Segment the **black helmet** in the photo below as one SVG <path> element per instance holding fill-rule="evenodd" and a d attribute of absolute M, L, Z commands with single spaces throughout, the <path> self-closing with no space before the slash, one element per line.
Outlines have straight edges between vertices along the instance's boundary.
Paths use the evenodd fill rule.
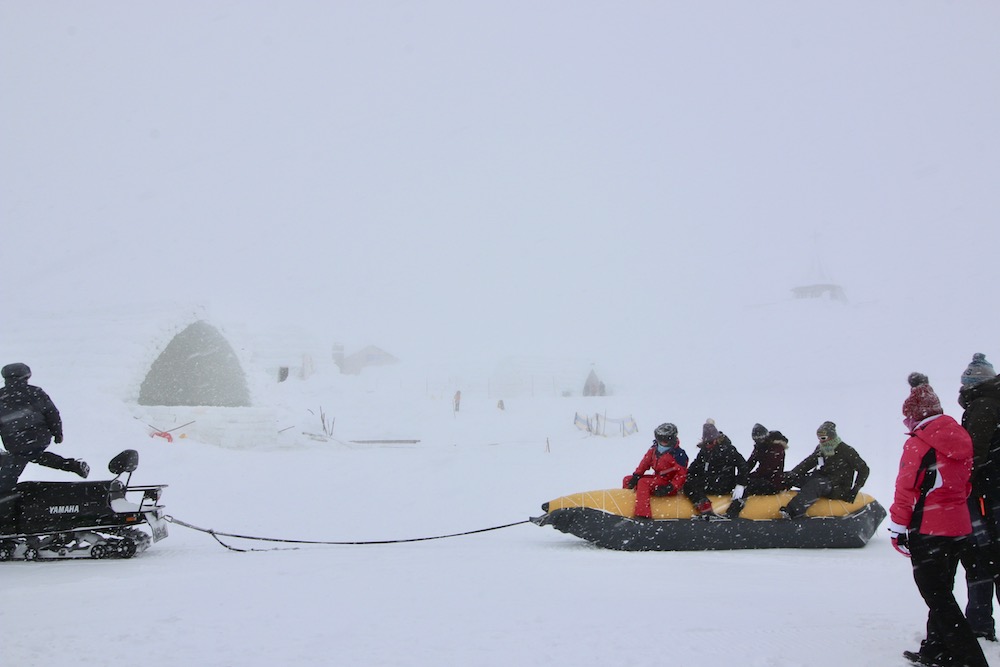
<path fill-rule="evenodd" d="M 672 444 L 670 445 L 676 444 L 678 431 L 676 426 L 671 423 L 663 423 L 654 429 L 654 436 L 657 441 Z"/>
<path fill-rule="evenodd" d="M 3 367 L 0 371 L 4 380 L 26 380 L 30 378 L 31 374 L 30 368 L 25 363 L 12 363 Z"/>

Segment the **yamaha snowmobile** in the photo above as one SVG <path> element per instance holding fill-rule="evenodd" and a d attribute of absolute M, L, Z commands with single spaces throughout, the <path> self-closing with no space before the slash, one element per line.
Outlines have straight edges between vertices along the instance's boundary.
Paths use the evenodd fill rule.
<path fill-rule="evenodd" d="M 54 482 L 31 481 L 18 483 L 14 491 L 0 498 L 0 562 L 15 559 L 130 558 L 167 536 L 166 519 L 159 501 L 164 485 L 130 486 L 131 475 L 138 465 L 138 451 L 126 449 L 111 460 L 108 467 L 114 478 L 108 481 Z M 144 524 L 150 532 L 140 529 Z"/>

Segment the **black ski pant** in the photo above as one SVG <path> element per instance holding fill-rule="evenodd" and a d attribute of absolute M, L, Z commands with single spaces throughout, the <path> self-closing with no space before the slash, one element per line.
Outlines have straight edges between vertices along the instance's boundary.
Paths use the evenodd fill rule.
<path fill-rule="evenodd" d="M 744 487 L 742 493 L 739 498 L 734 497 L 726 513 L 731 518 L 737 517 L 746 505 L 747 501 L 750 496 L 757 496 L 776 495 L 785 489 L 781 485 L 774 483 L 771 479 L 757 478 L 750 478 Z"/>
<path fill-rule="evenodd" d="M 749 496 L 754 495 L 775 495 L 784 490 L 782 486 L 769 479 L 757 478 L 751 478 L 747 483 L 742 497 L 745 499 Z"/>
<path fill-rule="evenodd" d="M 77 473 L 79 468 L 79 463 L 73 459 L 69 459 L 48 451 L 42 450 L 33 452 L 15 454 L 8 452 L 0 452 L 0 494 L 6 494 L 14 490 L 19 477 L 28 463 L 35 463 L 42 466 Z"/>
<path fill-rule="evenodd" d="M 969 507 L 973 530 L 968 542 L 968 548 L 962 551 L 960 558 L 965 573 L 968 595 L 968 603 L 964 612 L 974 633 L 979 636 L 995 636 L 995 627 L 993 612 L 993 598 L 995 594 L 1000 601 L 1000 590 L 995 582 L 997 550 L 991 537 L 992 533 L 987 523 L 988 519 L 983 513 L 983 509 L 978 496 L 969 496 Z"/>
<path fill-rule="evenodd" d="M 914 581 L 928 608 L 927 638 L 921 653 L 935 654 L 940 653 L 954 657 L 958 664 L 967 667 L 989 667 L 979 644 L 953 593 L 954 582 L 958 563 L 962 552 L 968 546 L 966 537 L 932 536 L 911 532 L 909 536 L 909 544 Z"/>
<path fill-rule="evenodd" d="M 692 503 L 696 507 L 702 503 L 708 503 L 708 495 L 725 495 L 733 493 L 733 487 L 726 488 L 726 485 L 715 482 L 714 481 L 688 477 L 682 488 L 682 492 Z"/>
<path fill-rule="evenodd" d="M 783 490 L 780 486 L 767 479 L 758 478 L 756 479 L 750 479 L 745 486 L 742 495 L 738 498 L 734 497 L 726 513 L 729 518 L 737 518 L 746 505 L 748 498 L 752 496 L 776 495 Z"/>
<path fill-rule="evenodd" d="M 811 505 L 821 497 L 827 496 L 833 490 L 833 485 L 829 478 L 824 475 L 813 474 L 802 483 L 796 496 L 786 505 L 786 510 L 790 517 L 795 518 L 803 516 Z"/>

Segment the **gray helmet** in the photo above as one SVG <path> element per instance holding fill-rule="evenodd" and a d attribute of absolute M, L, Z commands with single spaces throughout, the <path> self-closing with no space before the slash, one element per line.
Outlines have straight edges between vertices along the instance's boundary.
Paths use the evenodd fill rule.
<path fill-rule="evenodd" d="M 672 444 L 676 444 L 678 431 L 676 426 L 671 423 L 663 423 L 654 429 L 654 436 L 657 441 Z"/>
<path fill-rule="evenodd" d="M 0 373 L 4 380 L 26 380 L 30 378 L 31 374 L 30 368 L 25 363 L 13 363 L 7 365 L 0 369 Z"/>

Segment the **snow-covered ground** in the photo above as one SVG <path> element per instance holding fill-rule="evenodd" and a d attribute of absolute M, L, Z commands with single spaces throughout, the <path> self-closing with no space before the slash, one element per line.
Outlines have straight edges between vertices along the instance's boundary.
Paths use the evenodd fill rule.
<path fill-rule="evenodd" d="M 478 535 L 399 545 L 318 547 L 250 553 L 227 552 L 208 536 L 174 525 L 170 536 L 133 561 L 7 564 L 0 573 L 15 608 L 4 609 L 5 653 L 16 664 L 53 664 L 69 651 L 76 663 L 100 665 L 141 654 L 145 665 L 353 664 L 611 665 L 644 650 L 661 651 L 676 663 L 784 665 L 815 664 L 893 665 L 900 651 L 918 643 L 924 613 L 905 562 L 880 534 L 862 550 L 647 554 L 607 552 L 549 529 L 527 524 Z M 398 539 L 446 534 L 511 523 L 539 513 L 540 502 L 574 491 L 612 487 L 639 459 L 654 421 L 677 414 L 691 443 L 698 423 L 674 396 L 643 400 L 562 398 L 506 401 L 502 415 L 491 401 L 468 398 L 456 417 L 448 401 L 398 396 L 422 417 L 413 427 L 420 444 L 395 447 L 316 442 L 294 450 L 232 451 L 192 441 L 151 439 L 128 423 L 108 427 L 103 438 L 61 446 L 95 462 L 128 445 L 142 451 L 137 481 L 170 484 L 164 499 L 173 517 L 225 532 L 285 538 L 340 541 Z M 895 443 L 875 443 L 847 413 L 840 420 L 845 437 L 868 457 L 874 471 L 868 491 L 887 502 Z M 630 438 L 587 438 L 571 424 L 574 410 L 621 413 L 627 405 L 643 430 Z M 771 423 L 793 437 L 790 461 L 809 453 L 813 423 Z M 731 429 L 747 452 L 750 421 Z M 269 543 L 233 543 L 241 547 L 271 548 Z"/>
<path fill-rule="evenodd" d="M 10 602 L 0 613 L 6 662 L 50 666 L 71 657 L 76 664 L 97 665 L 140 659 L 146 665 L 310 665 L 320 663 L 378 665 L 608 665 L 651 653 L 676 664 L 731 665 L 892 665 L 921 639 L 925 610 L 910 577 L 909 563 L 893 551 L 881 530 L 863 550 L 619 553 L 595 548 L 576 538 L 527 523 L 500 530 L 438 540 L 386 545 L 308 546 L 230 540 L 235 547 L 266 549 L 245 554 L 227 550 L 206 534 L 173 524 L 170 537 L 131 561 L 6 563 L 0 577 Z M 401 367 L 382 370 L 382 389 L 359 389 L 360 378 L 320 374 L 286 383 L 285 407 L 301 415 L 296 438 L 258 447 L 224 448 L 183 437 L 168 443 L 131 416 L 121 400 L 92 390 L 94 377 L 107 387 L 126 386 L 135 369 L 107 369 L 106 360 L 67 336 L 60 351 L 38 320 L 26 314 L 1 329 L 5 360 L 31 349 L 36 381 L 51 392 L 66 417 L 67 440 L 55 450 L 88 459 L 96 470 L 121 448 L 137 448 L 142 458 L 135 482 L 170 484 L 163 497 L 170 515 L 197 526 L 243 535 L 321 541 L 391 540 L 446 535 L 518 522 L 540 513 L 540 503 L 570 492 L 615 487 L 640 458 L 656 423 L 676 421 L 683 444 L 693 448 L 704 418 L 712 416 L 747 455 L 755 420 L 790 437 L 789 467 L 812 451 L 817 424 L 831 418 L 873 468 L 866 490 L 888 506 L 902 434 L 898 408 L 907 394 L 904 372 L 857 374 L 849 386 L 811 370 L 792 381 L 767 381 L 746 388 L 723 382 L 630 391 L 607 397 L 529 396 L 506 398 L 500 411 L 496 397 L 465 388 L 459 413 L 454 413 L 451 394 L 428 392 Z M 853 327 L 865 327 L 867 311 L 835 303 L 789 302 L 779 308 L 786 323 L 833 315 Z M 572 424 L 576 413 L 635 417 L 641 433 L 626 437 L 590 437 Z M 959 415 L 949 395 L 965 363 L 957 359 L 954 371 L 937 382 L 948 412 Z M 332 439 L 324 443 L 300 434 L 320 432 L 319 405 L 335 420 Z M 351 443 L 387 434 L 420 443 L 388 445 Z M 860 348 L 846 346 L 826 359 L 846 368 Z M 902 369 L 933 367 L 949 359 L 909 357 Z M 25 478 L 52 479 L 62 474 L 30 467 Z M 1000 665 L 1000 645 L 985 646 L 992 664 Z M 80 316 L 69 328 L 82 332 L 95 325 Z M 80 360 L 71 373 L 61 369 L 68 355 Z M 52 354 L 33 347 L 40 336 Z"/>
<path fill-rule="evenodd" d="M 975 351 L 999 361 L 1000 312 L 993 305 L 1000 183 L 1000 8 L 993 2 L 940 3 L 855 0 L 823 5 L 781 0 L 706 3 L 368 2 L 0 2 L 0 363 L 27 362 L 63 413 L 67 440 L 54 450 L 90 461 L 96 478 L 118 450 L 140 450 L 136 482 L 168 484 L 163 501 L 178 520 L 223 532 L 318 541 L 392 540 L 451 534 L 524 521 L 547 500 L 572 492 L 613 487 L 637 464 L 657 423 L 673 421 L 690 449 L 710 416 L 747 455 L 754 421 L 789 435 L 788 467 L 812 451 L 816 426 L 829 418 L 873 468 L 866 490 L 888 507 L 902 436 L 900 410 L 909 371 L 925 371 L 953 416 L 959 375 Z M 0 567 L 0 660 L 5 665 L 337 665 L 600 666 L 643 662 L 710 667 L 885 667 L 919 644 L 926 613 L 905 561 L 880 532 L 860 550 L 619 554 L 525 523 L 463 537 L 385 545 L 319 546 L 237 553 L 179 524 L 140 558 L 126 561 L 7 563 Z M 203 318 L 227 336 L 245 368 L 256 412 L 230 422 L 240 436 L 223 447 L 198 437 L 150 438 L 151 413 L 135 406 L 140 382 L 177 326 Z M 350 377 L 337 374 L 329 352 L 338 341 L 351 350 L 377 344 L 402 362 Z M 590 438 L 572 424 L 576 413 L 636 418 L 638 436 Z M 309 352 L 316 373 L 275 383 L 274 361 Z M 790 288 L 819 283 L 843 287 L 847 301 L 792 300 Z M 584 399 L 579 392 L 592 363 L 614 395 Z M 25 479 L 67 479 L 60 473 L 29 467 Z M 334 422 L 326 442 L 302 434 L 323 432 L 320 410 Z M 416 439 L 416 444 L 357 444 L 380 439 Z M 991 664 L 1000 667 L 1000 645 L 985 646 Z"/>

